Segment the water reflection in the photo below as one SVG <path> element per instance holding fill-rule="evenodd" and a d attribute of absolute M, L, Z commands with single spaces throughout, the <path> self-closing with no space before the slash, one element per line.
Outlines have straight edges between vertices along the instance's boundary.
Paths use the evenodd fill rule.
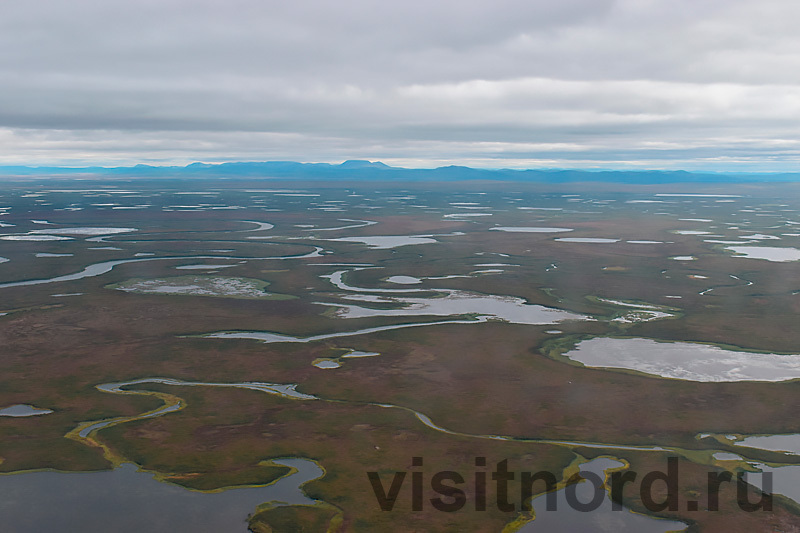
<path fill-rule="evenodd" d="M 729 350 L 706 344 L 681 342 L 662 342 L 641 338 L 593 338 L 579 343 L 575 348 L 563 355 L 591 367 L 618 368 L 634 370 L 659 376 L 693 381 L 712 382 L 735 381 L 780 381 L 800 378 L 800 358 L 797 354 L 785 355 L 769 353 L 757 353 Z"/>

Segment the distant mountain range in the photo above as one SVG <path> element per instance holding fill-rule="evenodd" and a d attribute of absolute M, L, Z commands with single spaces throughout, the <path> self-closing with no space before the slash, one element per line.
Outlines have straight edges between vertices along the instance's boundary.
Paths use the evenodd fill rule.
<path fill-rule="evenodd" d="M 646 184 L 683 183 L 800 182 L 800 173 L 699 173 L 683 171 L 603 171 L 532 169 L 526 170 L 500 169 L 479 169 L 461 166 L 448 166 L 429 169 L 412 169 L 389 166 L 383 163 L 363 160 L 349 160 L 339 164 L 317 163 L 303 163 L 287 161 L 257 162 L 234 162 L 218 164 L 195 163 L 185 166 L 162 166 L 138 165 L 127 167 L 86 167 L 82 168 L 52 167 L 0 166 L 0 176 L 26 176 L 30 177 L 84 175 L 155 178 L 207 178 L 224 177 L 325 180 L 451 181 L 476 180 L 559 183 L 580 182 L 596 182 Z"/>

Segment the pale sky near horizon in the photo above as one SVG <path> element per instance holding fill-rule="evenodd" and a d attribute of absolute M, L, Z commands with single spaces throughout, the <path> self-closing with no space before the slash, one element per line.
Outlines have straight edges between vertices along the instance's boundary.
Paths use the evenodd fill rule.
<path fill-rule="evenodd" d="M 798 170 L 800 146 L 800 2 L 789 0 L 424 0 L 296 0 L 292 1 L 254 0 L 4 0 L 0 6 L 0 165 L 105 165 L 284 160 L 338 162 L 351 158 L 379 160 L 398 166 L 425 167 L 453 164 L 497 168 L 647 168 L 761 171 Z"/>

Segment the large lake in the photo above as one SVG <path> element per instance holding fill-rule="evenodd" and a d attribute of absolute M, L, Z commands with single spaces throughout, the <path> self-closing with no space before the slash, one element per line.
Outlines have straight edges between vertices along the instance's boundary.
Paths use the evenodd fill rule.
<path fill-rule="evenodd" d="M 276 459 L 275 463 L 296 468 L 298 472 L 283 478 L 269 486 L 232 489 L 217 493 L 195 492 L 176 485 L 157 481 L 151 473 L 137 471 L 136 465 L 127 463 L 112 471 L 80 473 L 38 472 L 0 475 L 0 529 L 5 532 L 22 533 L 38 532 L 83 533 L 90 531 L 113 531 L 117 533 L 170 533 L 181 532 L 226 533 L 247 531 L 247 518 L 261 503 L 276 501 L 292 504 L 311 504 L 315 503 L 301 492 L 300 485 L 323 474 L 321 468 L 308 459 Z"/>

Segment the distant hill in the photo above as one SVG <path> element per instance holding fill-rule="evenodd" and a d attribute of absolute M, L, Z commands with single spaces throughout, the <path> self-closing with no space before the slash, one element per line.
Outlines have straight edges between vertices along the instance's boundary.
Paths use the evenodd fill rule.
<path fill-rule="evenodd" d="M 372 162 L 365 160 L 347 160 L 339 165 L 340 168 L 355 169 L 373 168 L 374 169 L 388 169 L 392 168 L 381 162 Z"/>
<path fill-rule="evenodd" d="M 164 166 L 138 165 L 127 167 L 87 167 L 79 168 L 57 167 L 0 166 L 0 176 L 28 176 L 32 177 L 86 175 L 155 178 L 210 178 L 237 177 L 275 179 L 428 181 L 447 181 L 480 180 L 554 183 L 595 182 L 642 184 L 689 183 L 800 182 L 800 173 L 698 173 L 683 171 L 603 171 L 533 169 L 524 170 L 502 169 L 479 169 L 461 166 L 448 166 L 429 169 L 412 169 L 389 166 L 381 162 L 372 162 L 365 160 L 349 160 L 339 164 L 317 163 L 302 163 L 290 161 L 250 162 L 234 162 L 217 164 L 195 163 L 185 166 Z"/>

